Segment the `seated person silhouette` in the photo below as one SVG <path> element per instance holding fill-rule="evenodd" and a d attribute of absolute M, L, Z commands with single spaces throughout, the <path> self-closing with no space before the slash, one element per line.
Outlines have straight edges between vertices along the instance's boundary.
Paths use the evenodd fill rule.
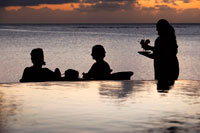
<path fill-rule="evenodd" d="M 24 70 L 22 78 L 20 81 L 21 82 L 35 82 L 52 81 L 59 80 L 61 76 L 60 70 L 57 67 L 55 70 L 55 72 L 54 72 L 47 68 L 42 68 L 42 65 L 45 65 L 43 51 L 41 48 L 36 48 L 31 51 L 31 59 L 33 64 L 34 65 L 30 67 L 26 67 Z"/>
<path fill-rule="evenodd" d="M 102 80 L 109 79 L 110 75 L 112 71 L 110 68 L 109 64 L 105 61 L 104 62 L 105 52 L 106 54 L 104 47 L 101 45 L 95 45 L 95 47 L 94 45 L 92 49 L 92 53 L 91 55 L 94 60 L 96 60 L 96 63 L 94 63 L 88 72 L 89 73 L 83 73 L 83 79 L 87 79 Z"/>

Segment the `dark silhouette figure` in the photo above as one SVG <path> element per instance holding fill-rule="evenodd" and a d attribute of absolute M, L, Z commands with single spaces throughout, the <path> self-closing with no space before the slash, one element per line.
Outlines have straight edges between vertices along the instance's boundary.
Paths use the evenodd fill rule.
<path fill-rule="evenodd" d="M 112 71 L 110 68 L 109 64 L 105 61 L 104 62 L 105 52 L 106 54 L 104 47 L 101 45 L 95 45 L 94 47 L 93 45 L 92 52 L 91 56 L 92 56 L 95 61 L 96 59 L 96 63 L 94 63 L 88 72 L 89 73 L 83 73 L 83 79 L 89 79 L 102 80 L 109 79 L 110 75 L 110 74 Z"/>
<path fill-rule="evenodd" d="M 132 75 L 135 74 L 131 71 L 122 71 L 124 72 L 119 72 L 113 73 L 110 75 L 110 79 L 115 80 L 130 80 Z"/>
<path fill-rule="evenodd" d="M 82 80 L 80 79 L 79 78 L 79 72 L 73 69 L 69 69 L 67 70 L 66 70 L 64 74 L 66 76 L 62 77 L 63 82 L 64 81 L 73 81 Z"/>
<path fill-rule="evenodd" d="M 35 82 L 52 81 L 59 80 L 61 76 L 60 70 L 57 67 L 55 70 L 55 72 L 54 72 L 47 68 L 42 68 L 42 65 L 45 65 L 43 51 L 41 48 L 36 48 L 31 51 L 31 59 L 33 64 L 34 65 L 30 67 L 26 67 L 23 73 L 22 80 L 21 78 L 20 82 Z"/>
<path fill-rule="evenodd" d="M 175 32 L 174 28 L 169 24 L 167 20 L 163 19 L 162 19 L 158 21 L 156 25 L 158 34 L 159 35 L 155 42 L 155 46 L 154 47 L 147 44 L 143 44 L 142 47 L 143 48 L 146 50 L 150 50 L 153 52 L 151 53 L 146 52 L 142 53 L 139 54 L 141 54 L 152 59 L 154 59 L 154 63 L 155 79 L 158 80 L 158 84 L 159 88 L 163 86 L 169 85 L 173 85 L 175 80 L 179 79 L 178 78 L 179 72 L 179 65 L 177 57 L 178 47 L 176 39 Z"/>
<path fill-rule="evenodd" d="M 172 84 L 167 83 L 169 84 L 163 83 L 158 83 L 157 86 L 157 92 L 162 93 L 168 93 L 170 89 L 172 89 L 173 86 L 171 86 Z"/>

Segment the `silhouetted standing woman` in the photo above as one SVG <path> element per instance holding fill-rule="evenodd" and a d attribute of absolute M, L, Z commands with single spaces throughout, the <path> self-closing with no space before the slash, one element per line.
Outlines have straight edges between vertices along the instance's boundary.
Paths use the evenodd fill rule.
<path fill-rule="evenodd" d="M 179 71 L 179 65 L 177 56 L 176 56 L 178 52 L 178 47 L 174 28 L 170 25 L 168 21 L 164 19 L 162 19 L 158 21 L 156 25 L 158 34 L 158 38 L 156 39 L 154 47 L 147 44 L 143 44 L 142 47 L 143 48 L 146 50 L 151 50 L 152 52 L 152 54 L 146 53 L 139 53 L 147 57 L 154 59 L 154 63 L 155 79 L 158 80 L 158 84 L 165 84 L 170 85 L 174 84 L 174 81 L 178 79 Z"/>

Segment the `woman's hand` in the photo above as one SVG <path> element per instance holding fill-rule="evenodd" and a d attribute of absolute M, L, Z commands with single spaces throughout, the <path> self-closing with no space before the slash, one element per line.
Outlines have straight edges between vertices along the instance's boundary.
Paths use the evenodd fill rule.
<path fill-rule="evenodd" d="M 149 52 L 141 52 L 143 51 L 139 52 L 138 53 L 149 58 L 154 59 L 154 57 L 153 53 Z"/>
<path fill-rule="evenodd" d="M 89 78 L 87 73 L 84 73 L 83 71 L 82 76 L 83 74 L 83 79 L 88 79 Z"/>

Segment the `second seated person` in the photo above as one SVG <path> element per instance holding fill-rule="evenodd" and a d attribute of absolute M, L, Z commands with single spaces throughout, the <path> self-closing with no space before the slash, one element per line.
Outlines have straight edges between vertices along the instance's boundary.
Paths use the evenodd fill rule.
<path fill-rule="evenodd" d="M 110 68 L 109 64 L 105 61 L 104 60 L 105 55 L 106 53 L 104 47 L 101 45 L 95 45 L 94 47 L 93 45 L 92 51 L 92 55 L 91 53 L 92 58 L 97 62 L 95 63 L 94 63 L 88 72 L 89 73 L 83 73 L 83 79 L 89 79 L 100 80 L 104 80 L 109 79 L 110 75 L 112 71 Z"/>

